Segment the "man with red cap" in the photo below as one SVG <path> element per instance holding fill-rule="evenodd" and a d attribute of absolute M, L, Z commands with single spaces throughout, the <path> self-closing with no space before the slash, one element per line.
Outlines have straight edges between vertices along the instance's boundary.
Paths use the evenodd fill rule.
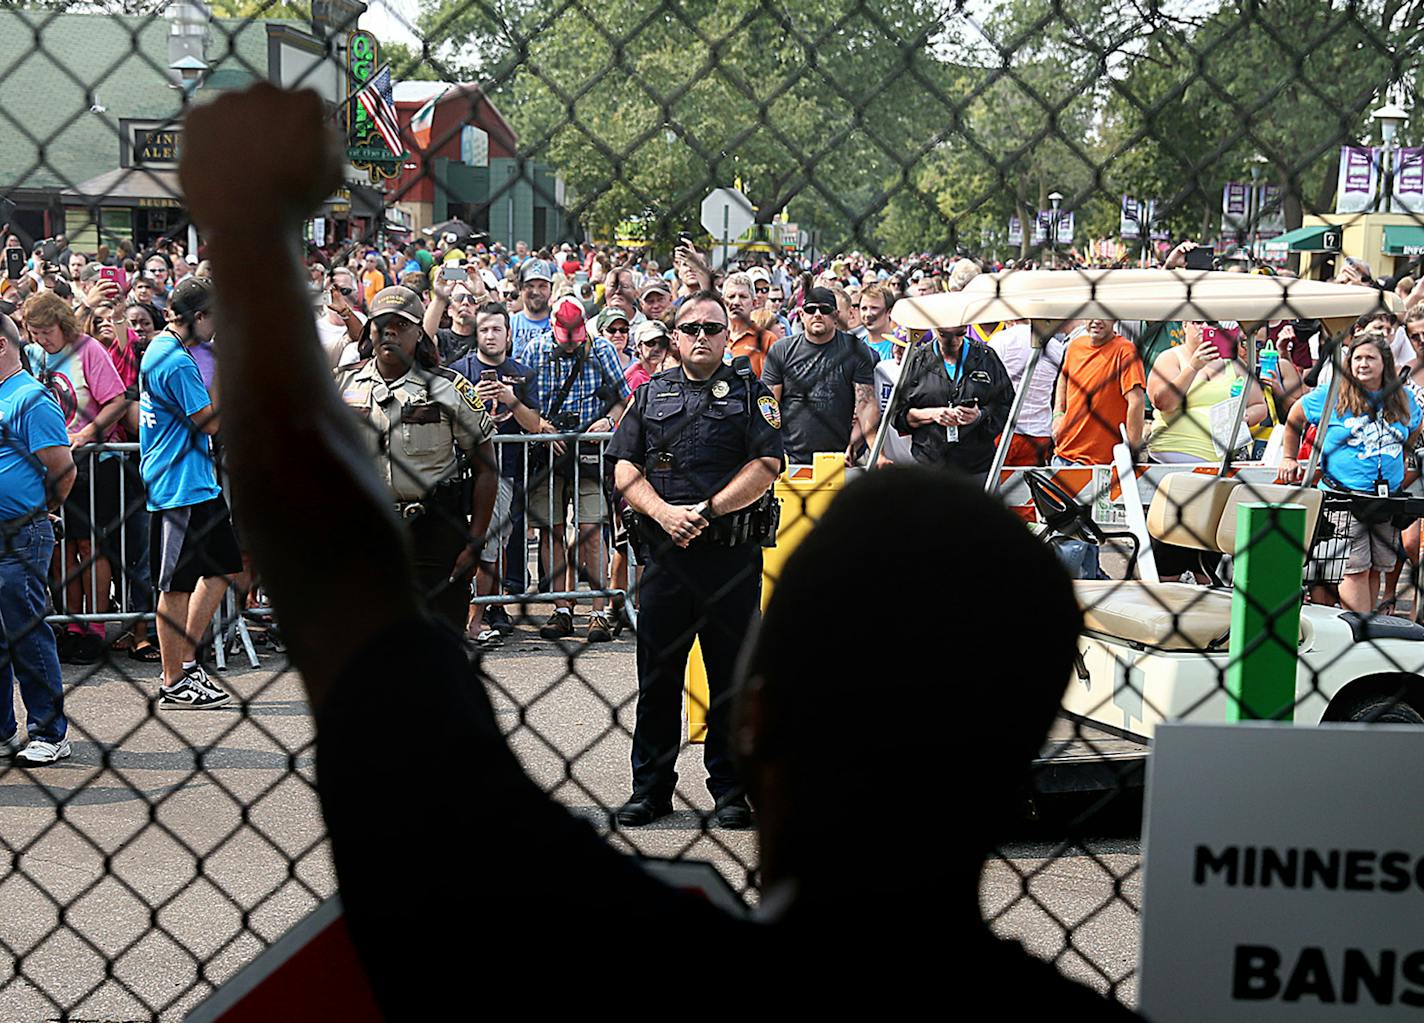
<path fill-rule="evenodd" d="M 556 301 L 551 312 L 551 338 L 532 341 L 523 360 L 535 372 L 545 432 L 559 434 L 612 432 L 630 394 L 616 351 L 606 339 L 591 336 L 581 302 L 569 294 Z M 580 564 L 570 562 L 564 536 L 571 509 L 579 528 L 578 555 L 593 590 L 603 589 L 607 553 L 603 548 L 603 524 L 609 519 L 601 481 L 602 459 L 598 444 L 551 441 L 548 457 L 530 452 L 528 510 L 532 521 L 540 527 L 540 557 L 544 582 L 556 591 L 572 591 L 577 585 Z M 574 635 L 573 600 L 556 600 L 554 613 L 539 632 L 546 639 L 561 639 Z M 606 642 L 614 636 L 603 597 L 594 597 L 588 628 L 588 642 Z"/>

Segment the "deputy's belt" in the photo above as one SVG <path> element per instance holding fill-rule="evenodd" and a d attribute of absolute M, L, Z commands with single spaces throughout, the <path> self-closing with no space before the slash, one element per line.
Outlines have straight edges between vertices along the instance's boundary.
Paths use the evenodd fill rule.
<path fill-rule="evenodd" d="M 394 502 L 394 508 L 398 516 L 405 520 L 412 520 L 418 518 L 431 511 L 439 509 L 448 511 L 460 502 L 458 483 L 454 485 L 441 485 L 421 499 L 417 500 Z"/>

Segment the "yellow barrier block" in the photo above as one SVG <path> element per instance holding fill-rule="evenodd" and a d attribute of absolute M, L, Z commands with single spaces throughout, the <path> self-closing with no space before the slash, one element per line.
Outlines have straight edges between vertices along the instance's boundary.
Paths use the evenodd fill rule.
<path fill-rule="evenodd" d="M 764 610 L 786 559 L 820 518 L 845 482 L 846 468 L 843 453 L 816 453 L 814 465 L 792 467 L 778 479 L 773 489 L 782 508 L 776 546 L 764 549 L 761 606 Z M 685 679 L 685 698 L 689 743 L 705 742 L 709 688 L 699 643 L 694 643 L 689 656 Z"/>

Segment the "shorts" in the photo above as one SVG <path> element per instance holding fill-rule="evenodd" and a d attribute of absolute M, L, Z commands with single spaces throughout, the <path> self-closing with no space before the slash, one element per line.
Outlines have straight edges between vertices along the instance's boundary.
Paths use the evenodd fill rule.
<path fill-rule="evenodd" d="M 1048 465 L 1049 453 L 1052 449 L 1052 438 L 1015 433 L 1011 439 L 1005 462 L 1005 466 L 1028 466 L 1043 467 Z"/>
<path fill-rule="evenodd" d="M 529 519 L 532 525 L 542 527 L 562 525 L 568 520 L 568 506 L 574 503 L 573 478 L 551 475 L 545 480 L 531 479 L 526 504 Z M 580 524 L 602 523 L 608 519 L 608 511 L 600 480 L 580 475 L 575 520 Z"/>
<path fill-rule="evenodd" d="M 1400 530 L 1389 522 L 1367 526 L 1346 509 L 1326 513 L 1334 525 L 1338 541 L 1344 545 L 1346 550 L 1344 573 L 1350 575 L 1376 570 L 1386 573 L 1396 566 L 1400 544 Z"/>
<path fill-rule="evenodd" d="M 498 480 L 496 498 L 489 525 L 479 557 L 480 562 L 487 564 L 496 564 L 513 531 L 512 505 L 513 499 L 513 482 L 501 476 Z"/>
<path fill-rule="evenodd" d="M 220 496 L 198 504 L 151 512 L 150 541 L 151 584 L 155 592 L 193 592 L 200 579 L 239 574 L 243 569 L 242 556 L 224 498 Z"/>
<path fill-rule="evenodd" d="M 123 460 L 119 458 L 99 458 L 97 454 L 89 453 L 76 458 L 76 474 L 73 486 L 63 505 L 65 536 L 68 541 L 108 540 L 111 533 L 117 535 L 123 517 L 119 499 L 119 481 Z M 127 481 L 125 498 L 129 502 L 142 501 L 142 486 L 136 487 L 131 480 Z M 106 544 L 104 557 L 113 557 Z"/>

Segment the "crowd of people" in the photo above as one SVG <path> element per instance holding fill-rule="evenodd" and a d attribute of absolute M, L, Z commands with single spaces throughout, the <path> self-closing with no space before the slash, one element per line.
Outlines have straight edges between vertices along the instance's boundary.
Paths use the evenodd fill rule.
<path fill-rule="evenodd" d="M 1403 492 L 1419 475 L 1410 458 L 1424 402 L 1424 287 L 1409 277 L 1370 284 L 1397 289 L 1408 311 L 1363 320 L 1352 333 L 1337 409 L 1324 414 L 1325 382 L 1305 383 L 1326 341 L 1317 323 L 1286 319 L 1249 336 L 1237 323 L 1088 321 L 1062 324 L 1026 385 L 1033 340 L 1026 320 L 915 332 L 893 322 L 896 301 L 963 289 L 980 273 L 1005 268 L 963 255 L 881 260 L 856 252 L 808 265 L 789 255 L 751 255 L 721 269 L 685 239 L 665 267 L 649 252 L 570 242 L 536 250 L 448 234 L 374 246 L 308 246 L 305 263 L 320 354 L 352 413 L 368 424 L 398 513 L 411 520 L 426 594 L 475 651 L 497 647 L 515 628 L 507 607 L 537 592 L 553 609 L 538 631 L 546 640 L 612 641 L 628 620 L 629 536 L 603 449 L 641 389 L 680 367 L 677 312 L 693 296 L 716 293 L 727 317 L 723 359 L 750 372 L 773 398 L 786 463 L 806 464 L 828 451 L 851 465 L 914 463 L 953 468 L 983 482 L 1005 429 L 1009 429 L 1007 466 L 1108 465 L 1124 435 L 1139 460 L 1166 463 L 1218 461 L 1236 437 L 1239 457 L 1260 457 L 1275 426 L 1285 427 L 1281 479 L 1293 478 L 1323 420 L 1325 484 L 1350 493 Z M 59 693 L 59 663 L 95 663 L 111 648 L 162 667 L 160 706 L 219 707 L 231 698 L 203 670 L 196 643 L 228 585 L 256 590 L 230 526 L 209 442 L 220 424 L 215 366 L 222 347 L 206 262 L 171 238 L 142 253 L 126 242 L 84 253 L 61 236 L 27 247 L 9 233 L 4 246 L 24 251 L 23 273 L 0 284 L 0 303 L 17 369 L 53 396 L 73 459 L 70 487 L 50 486 L 47 506 L 65 534 L 42 568 L 50 592 L 4 609 L 5 619 L 57 610 L 68 620 L 55 628 L 55 664 L 12 657 L 25 692 Z M 1342 527 L 1350 547 L 1344 582 L 1315 596 L 1356 610 L 1391 609 L 1403 559 L 1418 562 L 1418 523 L 1396 536 L 1388 525 Z M 1157 561 L 1166 577 L 1210 576 L 1197 553 L 1162 547 Z M 1220 412 L 1246 391 L 1242 430 L 1223 431 Z M 105 628 L 119 594 L 126 628 L 110 644 Z M 37 509 L 8 503 L 1 518 L 28 526 Z M 1367 283 L 1361 263 L 1346 260 L 1337 280 Z M 1165 255 L 1164 266 L 1183 266 L 1190 242 Z M 202 556 L 174 575 L 179 554 Z M 138 442 L 138 459 L 110 445 Z M 581 628 L 574 615 L 581 600 L 591 605 Z M 1010 405 L 1025 386 L 1017 417 L 1009 423 Z M 1359 467 L 1358 450 L 1370 451 L 1370 473 Z M 155 609 L 156 636 L 141 616 Z"/>

